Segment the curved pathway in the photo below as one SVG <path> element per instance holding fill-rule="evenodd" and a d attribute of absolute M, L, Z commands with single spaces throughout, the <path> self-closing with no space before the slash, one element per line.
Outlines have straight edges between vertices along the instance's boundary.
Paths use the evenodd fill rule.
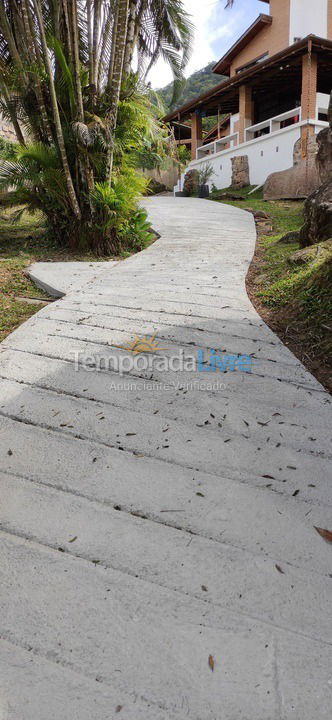
<path fill-rule="evenodd" d="M 147 250 L 99 274 L 95 279 L 42 310 L 5 340 L 0 351 L 0 495 L 1 499 L 0 594 L 0 720 L 112 720 L 118 717 L 127 720 L 324 720 L 332 716 L 331 623 L 332 549 L 313 527 L 332 528 L 331 437 L 331 404 L 329 395 L 259 318 L 245 293 L 245 275 L 254 250 L 255 230 L 251 214 L 207 201 L 163 197 L 146 201 L 153 225 L 163 237 Z M 152 353 L 138 356 L 123 349 L 135 337 L 156 335 Z M 182 357 L 192 359 L 181 372 L 177 369 Z M 114 362 L 126 366 L 123 378 L 115 370 Z M 217 369 L 207 373 L 211 357 Z M 229 363 L 222 374 L 221 363 Z"/>

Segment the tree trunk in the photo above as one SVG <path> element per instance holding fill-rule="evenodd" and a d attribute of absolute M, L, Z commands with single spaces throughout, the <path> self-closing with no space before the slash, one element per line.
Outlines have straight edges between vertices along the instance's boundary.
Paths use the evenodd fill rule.
<path fill-rule="evenodd" d="M 108 153 L 107 172 L 107 177 L 110 183 L 111 180 L 113 165 L 114 131 L 116 127 L 121 86 L 123 75 L 123 69 L 125 45 L 127 33 L 128 17 L 129 0 L 117 0 L 117 24 L 114 35 L 115 47 L 113 71 L 110 80 L 109 90 L 110 96 L 110 106 L 106 118 L 107 137 L 110 144 Z"/>
<path fill-rule="evenodd" d="M 116 49 L 116 37 L 118 24 L 119 10 L 119 1 L 115 0 L 114 13 L 114 18 L 113 23 L 112 34 L 111 51 L 107 79 L 107 87 L 109 90 L 111 83 L 113 74 L 114 64 Z"/>
<path fill-rule="evenodd" d="M 92 17 L 91 0 L 87 0 L 87 20 L 88 40 L 88 44 L 89 66 L 89 84 L 92 85 L 94 73 L 93 61 L 92 44 Z"/>
<path fill-rule="evenodd" d="M 94 16 L 93 29 L 92 44 L 93 66 L 93 74 L 92 83 L 95 87 L 97 86 L 98 68 L 98 49 L 99 29 L 101 13 L 101 0 L 94 0 Z"/>
<path fill-rule="evenodd" d="M 25 77 L 21 60 L 8 20 L 3 0 L 0 0 L 0 26 L 7 43 L 8 47 L 12 60 L 17 67 L 22 73 L 22 77 L 26 78 Z"/>
<path fill-rule="evenodd" d="M 65 146 L 62 128 L 53 76 L 53 72 L 49 56 L 42 14 L 40 4 L 40 0 L 33 0 L 35 10 L 40 32 L 41 42 L 43 50 L 45 65 L 49 78 L 49 86 L 53 112 L 53 116 L 56 132 L 58 146 L 63 168 L 65 175 L 70 201 L 73 211 L 77 219 L 81 219 L 81 213 L 71 175 Z"/>
<path fill-rule="evenodd" d="M 40 56 L 37 42 L 36 41 L 33 23 L 29 2 L 28 0 L 22 0 L 22 11 L 29 54 L 29 63 L 35 62 L 40 66 Z M 47 113 L 40 81 L 39 75 L 35 72 L 32 77 L 35 88 L 36 98 L 40 109 L 42 122 L 41 135 L 41 139 L 47 143 L 52 137 L 52 133 Z"/>
<path fill-rule="evenodd" d="M 129 13 L 127 33 L 125 50 L 124 57 L 124 64 L 123 69 L 124 75 L 128 75 L 131 71 L 133 55 L 134 51 L 135 35 L 135 31 L 138 0 L 129 0 Z"/>
<path fill-rule="evenodd" d="M 84 122 L 84 113 L 82 91 L 80 75 L 79 43 L 77 27 L 77 0 L 70 0 L 70 17 L 69 21 L 71 26 L 71 41 L 73 50 L 74 72 L 76 96 L 77 118 L 80 122 Z"/>
<path fill-rule="evenodd" d="M 62 0 L 63 15 L 64 17 L 66 31 L 67 39 L 67 47 L 68 57 L 71 62 L 74 62 L 73 54 L 72 37 L 70 29 L 70 13 L 68 4 L 69 0 Z"/>

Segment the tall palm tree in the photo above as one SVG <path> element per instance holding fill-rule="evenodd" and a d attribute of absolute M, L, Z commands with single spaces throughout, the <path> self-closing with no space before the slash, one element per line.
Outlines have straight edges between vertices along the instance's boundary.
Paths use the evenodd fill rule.
<path fill-rule="evenodd" d="M 160 54 L 170 60 L 176 77 L 180 75 L 189 53 L 191 27 L 180 0 L 0 0 L 0 111 L 13 123 L 19 145 L 15 157 L 6 160 L 0 169 L 0 191 L 8 190 L 7 202 L 14 202 L 16 198 L 31 200 L 31 207 L 41 207 L 47 215 L 48 220 L 75 244 L 82 240 L 93 245 L 93 228 L 97 223 L 96 197 L 100 198 L 100 182 L 105 186 L 105 202 L 111 203 L 109 191 L 113 178 L 113 161 L 122 88 L 129 87 L 133 93 L 134 82 L 131 73 L 132 58 L 136 47 L 141 65 L 153 63 Z M 102 240 L 102 246 L 107 250 L 107 238 Z M 117 214 L 113 205 L 109 214 Z"/>

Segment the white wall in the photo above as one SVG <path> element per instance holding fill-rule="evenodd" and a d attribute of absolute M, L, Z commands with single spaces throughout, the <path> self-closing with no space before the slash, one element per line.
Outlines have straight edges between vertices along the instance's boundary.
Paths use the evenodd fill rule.
<path fill-rule="evenodd" d="M 267 178 L 271 173 L 285 170 L 293 166 L 293 159 L 294 145 L 301 135 L 301 125 L 307 124 L 303 122 L 294 126 L 290 126 L 277 132 L 267 135 L 232 148 L 190 163 L 181 178 L 181 187 L 175 186 L 175 190 L 182 190 L 185 173 L 190 169 L 199 169 L 207 163 L 211 164 L 215 173 L 209 183 L 211 188 L 213 183 L 219 190 L 231 186 L 232 168 L 231 158 L 240 155 L 247 155 L 249 160 L 250 184 L 255 185 L 264 184 Z M 315 126 L 315 132 L 318 133 L 322 128 L 327 126 L 326 122 L 316 122 L 311 123 Z"/>
<path fill-rule="evenodd" d="M 295 142 L 300 138 L 300 126 L 298 126 L 284 129 L 279 132 L 264 136 L 241 145 L 205 158 L 200 160 L 192 161 L 188 169 L 199 169 L 207 162 L 212 165 L 215 175 L 211 178 L 210 185 L 214 184 L 219 189 L 225 188 L 231 186 L 232 170 L 231 158 L 240 155 L 248 155 L 250 172 L 250 183 L 254 185 L 263 184 L 270 173 L 285 169 L 293 165 L 293 151 Z"/>
<path fill-rule="evenodd" d="M 327 37 L 327 24 L 328 0 L 291 0 L 290 5 L 290 35 L 289 40 L 290 44 L 294 43 L 294 38 L 302 38 L 312 34 L 325 38 Z"/>
<path fill-rule="evenodd" d="M 329 105 L 330 96 L 327 94 L 321 93 L 317 93 L 317 101 L 316 105 L 317 111 L 317 115 L 318 117 L 318 113 L 327 113 Z"/>

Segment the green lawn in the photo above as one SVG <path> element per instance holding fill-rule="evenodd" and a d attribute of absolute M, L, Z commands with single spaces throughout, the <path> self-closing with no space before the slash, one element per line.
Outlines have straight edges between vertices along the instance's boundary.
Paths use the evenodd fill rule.
<path fill-rule="evenodd" d="M 45 293 L 37 288 L 24 274 L 24 269 L 36 261 L 95 261 L 99 259 L 92 255 L 73 253 L 61 248 L 47 238 L 41 216 L 24 214 L 18 221 L 14 220 L 14 214 L 0 209 L 0 341 L 25 320 L 41 308 L 40 304 L 29 304 L 16 298 L 38 298 L 46 300 L 52 300 Z"/>

